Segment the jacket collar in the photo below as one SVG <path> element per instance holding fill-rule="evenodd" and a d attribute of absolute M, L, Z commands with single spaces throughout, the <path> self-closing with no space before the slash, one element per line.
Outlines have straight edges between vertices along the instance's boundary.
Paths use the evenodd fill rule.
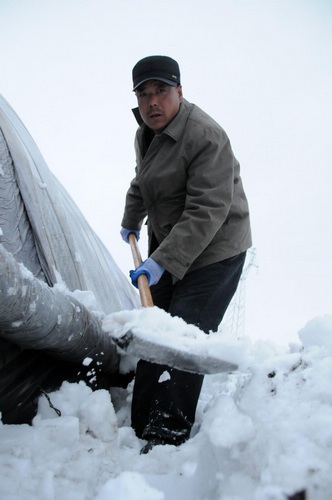
<path fill-rule="evenodd" d="M 143 122 L 144 123 L 140 114 L 139 109 L 138 107 L 134 108 L 133 107 L 132 111 L 139 126 L 142 126 Z"/>
<path fill-rule="evenodd" d="M 162 134 L 168 135 L 176 141 L 178 140 L 182 132 L 193 105 L 184 98 L 181 103 L 180 108 L 178 113 L 168 126 L 163 130 Z M 140 127 L 146 127 L 143 121 L 139 111 L 139 107 L 135 107 L 132 111 Z"/>

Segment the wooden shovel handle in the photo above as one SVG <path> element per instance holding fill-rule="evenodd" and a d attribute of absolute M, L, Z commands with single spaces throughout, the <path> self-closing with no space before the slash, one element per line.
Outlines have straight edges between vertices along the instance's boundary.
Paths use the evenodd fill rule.
<path fill-rule="evenodd" d="M 145 307 L 154 307 L 153 301 L 150 290 L 147 277 L 144 273 L 137 278 L 139 292 L 142 306 Z M 135 267 L 136 269 L 142 262 L 141 254 L 138 247 L 136 238 L 134 234 L 130 232 L 129 237 L 129 242 L 132 254 Z"/>

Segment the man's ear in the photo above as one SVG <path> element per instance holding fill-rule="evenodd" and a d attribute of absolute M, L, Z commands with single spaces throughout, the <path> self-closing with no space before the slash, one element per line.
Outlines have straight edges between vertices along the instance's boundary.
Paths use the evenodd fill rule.
<path fill-rule="evenodd" d="M 177 87 L 178 97 L 179 95 L 179 101 L 181 102 L 183 98 L 182 87 L 183 86 L 179 85 Z"/>

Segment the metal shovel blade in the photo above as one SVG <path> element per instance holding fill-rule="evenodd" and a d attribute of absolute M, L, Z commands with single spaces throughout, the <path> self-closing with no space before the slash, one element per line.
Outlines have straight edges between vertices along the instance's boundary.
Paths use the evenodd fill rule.
<path fill-rule="evenodd" d="M 188 352 L 184 349 L 175 348 L 169 345 L 165 346 L 141 337 L 130 330 L 122 336 L 113 339 L 121 352 L 151 362 L 164 365 L 181 370 L 201 374 L 213 374 L 227 372 L 231 372 L 238 369 L 238 365 L 218 357 L 214 357 L 210 354 L 203 356 L 192 352 Z"/>

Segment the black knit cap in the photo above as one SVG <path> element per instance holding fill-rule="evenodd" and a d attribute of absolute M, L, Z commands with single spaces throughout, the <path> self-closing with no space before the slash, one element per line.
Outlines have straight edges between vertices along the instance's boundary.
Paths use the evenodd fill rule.
<path fill-rule="evenodd" d="M 161 56 L 151 56 L 144 58 L 137 62 L 132 71 L 133 83 L 133 90 L 135 90 L 143 83 L 150 80 L 158 80 L 173 86 L 180 84 L 180 71 L 178 63 L 172 58 L 165 56 Z"/>

